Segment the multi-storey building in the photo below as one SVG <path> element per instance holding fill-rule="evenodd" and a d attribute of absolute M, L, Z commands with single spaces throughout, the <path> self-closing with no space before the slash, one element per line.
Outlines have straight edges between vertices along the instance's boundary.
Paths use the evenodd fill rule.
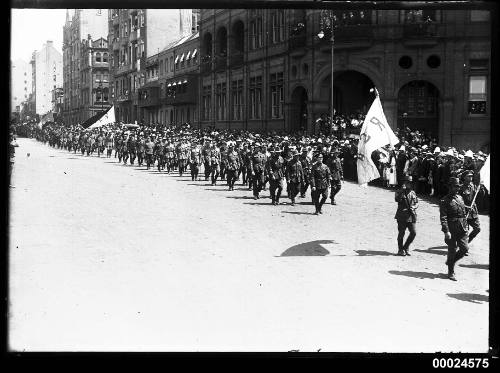
<path fill-rule="evenodd" d="M 149 58 L 146 62 L 146 83 L 139 91 L 139 106 L 146 110 L 144 117 L 140 118 L 141 122 L 165 124 L 198 123 L 197 115 L 199 52 L 199 33 L 184 37 L 168 45 L 158 54 Z"/>
<path fill-rule="evenodd" d="M 52 41 L 47 41 L 40 51 L 34 51 L 30 62 L 32 66 L 32 90 L 35 109 L 35 113 L 41 115 L 51 111 L 52 107 L 52 90 L 62 86 L 62 55 L 54 47 Z"/>
<path fill-rule="evenodd" d="M 98 70 L 101 76 L 108 72 L 109 57 L 107 47 L 107 39 L 108 25 L 105 9 L 75 9 L 71 18 L 68 10 L 66 16 L 66 20 L 63 31 L 64 87 L 64 123 L 72 125 L 83 122 L 97 112 L 96 104 L 102 104 L 96 102 L 95 81 L 90 81 L 95 77 L 88 71 Z M 103 89 L 108 86 L 106 82 Z"/>
<path fill-rule="evenodd" d="M 156 55 L 169 43 L 192 33 L 192 11 L 188 9 L 111 9 L 109 12 L 108 35 L 111 66 L 111 95 L 117 120 L 125 122 L 133 122 L 143 119 L 148 109 L 139 105 L 139 89 L 147 83 L 146 70 L 146 62 L 149 57 Z"/>
<path fill-rule="evenodd" d="M 303 129 L 311 133 L 317 132 L 317 119 L 331 112 L 349 114 L 367 111 L 374 98 L 371 88 L 377 87 L 389 124 L 393 127 L 404 126 L 425 131 L 435 137 L 440 144 L 478 149 L 489 144 L 491 102 L 490 97 L 490 36 L 491 23 L 489 11 L 479 10 L 363 10 L 334 12 L 337 20 L 334 31 L 333 56 L 333 90 L 331 86 L 332 72 L 332 45 L 329 18 L 325 18 L 321 10 L 287 9 L 205 10 L 200 13 L 200 29 L 201 55 L 199 100 L 200 126 L 215 125 L 222 128 L 247 129 L 266 131 L 292 131 Z"/>
<path fill-rule="evenodd" d="M 28 97 L 32 90 L 32 80 L 30 64 L 22 60 L 18 60 L 11 62 L 10 82 L 11 108 L 11 112 L 15 111 L 20 112 L 21 104 L 29 99 Z"/>

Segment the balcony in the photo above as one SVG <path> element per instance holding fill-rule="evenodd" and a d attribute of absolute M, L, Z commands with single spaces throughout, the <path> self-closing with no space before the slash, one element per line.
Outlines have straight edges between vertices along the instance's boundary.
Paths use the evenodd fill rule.
<path fill-rule="evenodd" d="M 115 50 L 119 50 L 120 48 L 120 38 L 113 38 L 112 43 L 112 49 Z"/>
<path fill-rule="evenodd" d="M 336 50 L 343 49 L 365 49 L 372 46 L 374 37 L 373 30 L 374 25 L 349 25 L 347 26 L 338 26 L 334 31 L 334 46 Z M 331 35 L 329 31 L 327 31 L 324 37 L 319 41 L 320 49 L 325 52 L 329 52 L 331 47 Z"/>
<path fill-rule="evenodd" d="M 233 68 L 238 67 L 243 65 L 244 61 L 244 56 L 243 52 L 237 51 L 235 51 L 231 54 L 230 59 L 230 67 Z"/>
<path fill-rule="evenodd" d="M 127 90 L 125 93 L 121 94 L 116 97 L 115 101 L 119 103 L 124 102 L 130 101 L 131 99 L 130 94 Z"/>
<path fill-rule="evenodd" d="M 175 87 L 171 88 L 167 86 L 167 95 L 164 99 L 164 103 L 168 105 L 172 105 L 195 104 L 198 102 L 198 77 L 195 75 L 191 75 L 181 79 L 181 92 L 179 92 L 178 83 Z"/>
<path fill-rule="evenodd" d="M 435 23 L 416 23 L 412 24 L 405 24 L 403 27 L 403 44 L 408 47 L 430 47 L 434 46 L 438 44 L 438 25 Z"/>
<path fill-rule="evenodd" d="M 133 68 L 131 64 L 121 64 L 115 71 L 115 75 L 119 75 L 124 74 L 132 70 Z"/>
<path fill-rule="evenodd" d="M 215 60 L 215 64 L 214 69 L 216 71 L 222 71 L 226 69 L 227 67 L 227 57 L 223 56 L 217 56 Z"/>
<path fill-rule="evenodd" d="M 210 61 L 206 61 L 208 62 L 202 62 L 200 65 L 200 73 L 203 74 L 207 74 L 211 72 L 212 68 L 212 62 Z"/>
<path fill-rule="evenodd" d="M 140 28 L 137 28 L 130 33 L 129 41 L 135 41 L 140 38 L 141 35 Z"/>
<path fill-rule="evenodd" d="M 307 35 L 303 32 L 302 34 L 290 36 L 289 41 L 289 52 L 291 56 L 301 56 L 305 54 L 306 52 Z"/>
<path fill-rule="evenodd" d="M 160 105 L 159 94 L 159 88 L 157 84 L 152 84 L 141 88 L 138 95 L 139 97 L 138 106 L 141 107 L 147 107 Z"/>
<path fill-rule="evenodd" d="M 112 22 L 113 26 L 115 25 L 119 25 L 120 21 L 120 18 L 118 14 L 114 14 L 116 15 L 113 15 Z"/>

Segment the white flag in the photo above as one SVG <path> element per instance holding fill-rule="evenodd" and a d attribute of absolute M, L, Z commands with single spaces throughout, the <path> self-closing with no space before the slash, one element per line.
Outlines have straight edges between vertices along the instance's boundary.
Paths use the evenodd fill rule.
<path fill-rule="evenodd" d="M 364 121 L 360 134 L 360 138 L 358 146 L 358 157 L 357 164 L 358 184 L 364 184 L 381 176 L 371 158 L 372 152 L 388 144 L 393 146 L 400 142 L 390 127 L 383 111 L 379 96 L 377 95 L 368 112 Z"/>
<path fill-rule="evenodd" d="M 480 183 L 484 185 L 486 189 L 490 192 L 490 156 L 489 154 L 485 162 L 480 171 Z"/>
<path fill-rule="evenodd" d="M 115 117 L 114 106 L 112 106 L 105 115 L 100 118 L 100 119 L 90 126 L 89 125 L 88 130 L 100 127 L 104 125 L 111 124 L 115 122 Z"/>

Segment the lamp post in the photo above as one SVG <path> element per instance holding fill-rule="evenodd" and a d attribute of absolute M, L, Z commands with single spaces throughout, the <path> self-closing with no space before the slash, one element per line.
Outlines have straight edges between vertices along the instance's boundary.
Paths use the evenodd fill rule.
<path fill-rule="evenodd" d="M 321 10 L 320 17 L 320 32 L 317 34 L 318 38 L 322 40 L 325 36 L 325 31 L 330 32 L 331 52 L 331 91 L 330 114 L 330 128 L 333 124 L 334 110 L 334 87 L 333 83 L 334 65 L 334 53 L 335 37 L 334 32 L 337 27 L 341 25 L 339 20 L 332 10 Z M 341 133 L 343 136 L 343 130 L 341 126 Z"/>

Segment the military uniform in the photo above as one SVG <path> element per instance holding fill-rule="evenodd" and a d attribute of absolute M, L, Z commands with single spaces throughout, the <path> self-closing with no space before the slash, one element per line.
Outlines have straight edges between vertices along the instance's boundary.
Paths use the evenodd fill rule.
<path fill-rule="evenodd" d="M 330 170 L 332 175 L 331 190 L 330 196 L 331 204 L 336 204 L 335 197 L 342 187 L 341 180 L 343 180 L 343 174 L 342 163 L 337 155 L 332 155 L 334 156 L 329 157 L 326 163 Z"/>
<path fill-rule="evenodd" d="M 128 151 L 130 158 L 130 164 L 133 165 L 136 157 L 136 141 L 134 137 L 135 136 L 130 136 L 130 137 L 127 144 Z"/>
<path fill-rule="evenodd" d="M 219 175 L 220 169 L 220 160 L 221 162 L 220 152 L 218 148 L 215 147 L 211 149 L 210 156 L 210 167 L 211 183 L 212 185 L 216 185 L 217 179 Z"/>
<path fill-rule="evenodd" d="M 286 172 L 286 178 L 289 191 L 289 195 L 292 203 L 290 204 L 295 205 L 295 199 L 299 191 L 300 186 L 304 183 L 304 173 L 301 162 L 296 158 L 292 158 L 292 160 L 287 163 Z"/>
<path fill-rule="evenodd" d="M 201 163 L 201 154 L 200 150 L 197 146 L 193 146 L 190 153 L 190 166 L 192 181 L 198 181 L 199 166 Z"/>
<path fill-rule="evenodd" d="M 466 206 L 471 206 L 467 219 L 468 227 L 469 225 L 472 229 L 468 236 L 468 242 L 471 242 L 477 235 L 480 231 L 480 224 L 476 202 L 472 203 L 477 191 L 480 186 L 476 186 L 471 182 L 462 186 L 459 192 L 460 196 L 462 196 L 464 202 Z M 478 195 L 481 193 L 479 191 Z"/>
<path fill-rule="evenodd" d="M 279 155 L 275 149 L 274 153 L 271 158 L 267 161 L 266 166 L 266 175 L 269 180 L 270 184 L 270 194 L 273 205 L 278 205 L 282 190 L 283 190 L 283 180 L 285 172 L 285 162 L 283 158 Z"/>
<path fill-rule="evenodd" d="M 165 144 L 162 140 L 158 140 L 154 148 L 154 154 L 157 160 L 157 168 L 160 173 L 162 168 L 163 167 L 164 157 L 164 152 Z"/>
<path fill-rule="evenodd" d="M 301 198 L 305 198 L 305 194 L 309 186 L 310 181 L 312 164 L 311 159 L 307 157 L 307 152 L 303 152 L 299 159 L 301 163 L 304 174 L 304 181 L 301 185 L 300 192 Z"/>
<path fill-rule="evenodd" d="M 452 235 L 448 240 L 445 236 L 445 241 L 448 246 L 448 254 L 446 264 L 448 267 L 448 274 L 451 279 L 454 279 L 454 271 L 455 263 L 468 253 L 468 230 L 466 218 L 467 210 L 463 199 L 461 195 L 457 193 L 449 192 L 440 202 L 440 220 L 443 233 Z M 456 179 L 454 183 L 458 184 L 458 179 Z M 458 253 L 456 250 L 457 246 L 459 248 Z"/>
<path fill-rule="evenodd" d="M 311 195 L 316 208 L 316 214 L 322 214 L 322 206 L 327 198 L 328 186 L 329 188 L 331 177 L 331 173 L 329 167 L 322 163 L 316 163 L 311 170 L 310 182 L 312 191 Z M 323 198 L 320 200 L 320 196 Z"/>
<path fill-rule="evenodd" d="M 252 178 L 253 194 L 255 199 L 258 199 L 260 191 L 263 189 L 264 183 L 265 173 L 264 175 L 266 160 L 266 156 L 263 152 L 258 151 L 251 156 L 251 164 Z"/>
<path fill-rule="evenodd" d="M 146 142 L 142 135 L 137 143 L 137 155 L 138 165 L 141 166 L 143 164 L 145 156 L 145 144 Z"/>
<path fill-rule="evenodd" d="M 230 147 L 226 155 L 226 161 L 227 179 L 227 183 L 230 190 L 234 190 L 234 183 L 236 182 L 238 170 L 240 169 L 240 157 L 238 153 Z"/>
<path fill-rule="evenodd" d="M 398 230 L 398 235 L 397 239 L 398 247 L 398 255 L 404 256 L 405 255 L 409 255 L 409 247 L 415 238 L 416 236 L 416 229 L 417 215 L 415 210 L 418 208 L 418 199 L 416 194 L 413 190 L 401 188 L 395 192 L 395 200 L 398 204 L 397 210 L 394 218 L 397 220 Z M 404 236 L 407 228 L 409 232 L 409 236 L 403 245 Z M 413 180 L 407 176 L 406 178 L 406 182 L 410 182 Z"/>
<path fill-rule="evenodd" d="M 171 142 L 169 142 L 165 149 L 167 173 L 170 173 L 171 170 L 172 172 L 174 168 L 175 152 L 175 148 Z"/>
<path fill-rule="evenodd" d="M 202 154 L 204 165 L 205 181 L 209 181 L 208 180 L 210 176 L 211 170 L 210 159 L 211 161 L 211 148 L 206 145 L 205 145 L 202 151 Z"/>
<path fill-rule="evenodd" d="M 151 138 L 150 140 L 145 143 L 145 149 L 146 161 L 147 169 L 151 168 L 149 167 L 153 165 L 154 165 L 153 154 L 154 156 L 154 150 L 155 144 Z"/>

